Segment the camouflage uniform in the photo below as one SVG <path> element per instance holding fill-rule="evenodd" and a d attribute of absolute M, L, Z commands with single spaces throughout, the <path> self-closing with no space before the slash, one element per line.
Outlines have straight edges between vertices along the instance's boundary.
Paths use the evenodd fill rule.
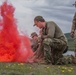
<path fill-rule="evenodd" d="M 76 13 L 75 13 L 72 24 L 71 35 L 74 39 L 75 49 L 75 57 L 76 55 Z"/>
<path fill-rule="evenodd" d="M 50 62 L 53 64 L 56 64 L 58 60 L 62 57 L 63 52 L 65 49 L 67 45 L 67 40 L 65 36 L 59 27 L 52 21 L 48 22 L 46 22 L 45 28 L 42 29 L 42 33 L 41 37 L 43 40 L 43 44 L 44 48 L 43 46 L 44 50 L 44 58 L 47 63 L 51 63 Z"/>
<path fill-rule="evenodd" d="M 36 51 L 39 45 L 39 39 L 36 40 L 32 38 L 35 36 L 38 37 L 37 33 L 36 32 L 32 32 L 34 33 L 31 33 L 31 38 L 32 36 L 31 43 L 31 47 L 34 52 Z"/>
<path fill-rule="evenodd" d="M 33 39 L 31 39 L 31 47 L 34 52 L 37 50 L 38 46 L 38 41 L 36 41 Z"/>

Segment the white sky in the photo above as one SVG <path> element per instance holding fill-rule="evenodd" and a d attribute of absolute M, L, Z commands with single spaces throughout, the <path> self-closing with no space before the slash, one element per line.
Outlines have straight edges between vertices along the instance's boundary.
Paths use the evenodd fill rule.
<path fill-rule="evenodd" d="M 44 17 L 46 21 L 53 21 L 58 24 L 58 25 L 62 30 L 64 33 L 67 33 L 71 31 L 72 20 L 75 12 L 76 10 L 76 8 L 72 5 L 76 0 L 8 0 L 8 2 L 12 4 L 15 8 L 15 17 L 18 21 L 17 25 L 18 25 L 19 30 L 26 34 L 28 34 L 30 37 L 30 34 L 34 31 L 38 32 L 39 29 L 37 27 L 33 27 L 34 22 L 33 21 L 34 17 L 40 15 Z M 4 0 L 0 0 L 0 5 L 2 4 Z"/>

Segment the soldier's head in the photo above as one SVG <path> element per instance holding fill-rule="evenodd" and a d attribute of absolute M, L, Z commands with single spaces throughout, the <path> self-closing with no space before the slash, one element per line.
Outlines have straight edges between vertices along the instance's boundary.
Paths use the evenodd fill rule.
<path fill-rule="evenodd" d="M 41 16 L 36 16 L 34 19 L 34 26 L 36 26 L 41 29 L 42 28 L 45 26 L 45 19 Z"/>
<path fill-rule="evenodd" d="M 38 38 L 38 34 L 36 32 L 32 32 L 34 33 L 31 33 L 31 38 L 33 38 L 35 40 L 39 39 Z"/>

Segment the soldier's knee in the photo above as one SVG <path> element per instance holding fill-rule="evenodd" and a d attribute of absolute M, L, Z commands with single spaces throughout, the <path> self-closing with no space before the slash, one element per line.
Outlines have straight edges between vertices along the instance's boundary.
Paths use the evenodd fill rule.
<path fill-rule="evenodd" d="M 50 45 L 52 43 L 52 39 L 48 38 L 47 38 L 43 40 L 43 44 Z"/>

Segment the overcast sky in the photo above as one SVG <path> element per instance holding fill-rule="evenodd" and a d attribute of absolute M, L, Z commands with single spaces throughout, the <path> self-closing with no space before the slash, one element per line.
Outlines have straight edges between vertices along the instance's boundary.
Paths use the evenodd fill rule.
<path fill-rule="evenodd" d="M 18 24 L 18 30 L 19 28 L 20 32 L 22 32 L 26 34 L 30 35 L 30 33 L 34 31 L 38 32 L 39 29 L 37 27 L 33 27 L 34 22 L 33 21 L 34 17 L 39 15 L 44 17 L 46 21 L 53 21 L 58 24 L 58 25 L 62 30 L 64 33 L 67 33 L 71 31 L 72 21 L 74 14 L 76 10 L 76 8 L 71 4 L 75 4 L 74 3 L 76 0 L 8 0 L 8 2 L 12 4 L 15 8 L 15 14 L 14 12 L 15 17 L 18 21 L 17 26 Z M 0 0 L 0 5 L 1 5 L 4 0 Z"/>

